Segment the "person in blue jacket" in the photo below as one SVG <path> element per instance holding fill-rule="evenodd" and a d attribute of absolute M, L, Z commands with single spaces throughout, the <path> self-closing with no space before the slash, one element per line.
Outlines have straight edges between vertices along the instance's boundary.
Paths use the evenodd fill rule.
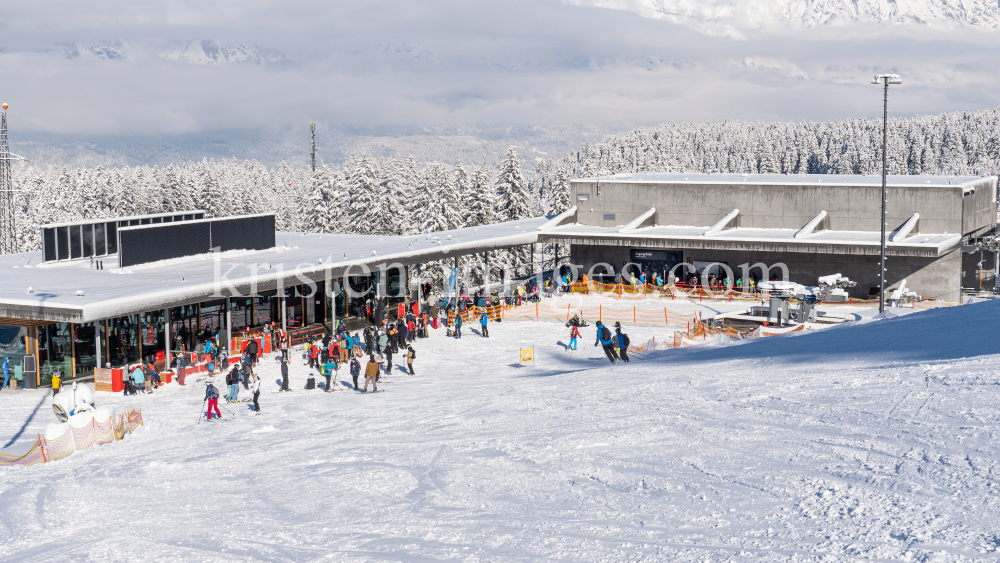
<path fill-rule="evenodd" d="M 354 389 L 357 390 L 359 389 L 358 384 L 358 378 L 360 374 L 361 368 L 360 361 L 356 358 L 352 358 L 350 364 L 350 373 L 352 377 L 354 385 Z"/>
<path fill-rule="evenodd" d="M 9 382 L 10 376 L 10 367 L 9 356 L 5 356 L 0 367 L 2 371 L 4 379 L 3 384 L 0 388 L 0 390 L 7 387 Z"/>
<path fill-rule="evenodd" d="M 334 362 L 333 358 L 329 358 L 325 364 L 321 366 L 320 373 L 325 377 L 326 381 L 326 392 L 332 392 L 331 383 L 331 378 L 338 366 Z"/>
<path fill-rule="evenodd" d="M 627 334 L 622 333 L 619 325 L 616 329 L 616 333 L 614 337 L 614 343 L 618 351 L 619 356 L 622 361 L 628 363 L 630 360 L 627 354 L 627 350 L 630 342 Z"/>
<path fill-rule="evenodd" d="M 485 309 L 481 314 L 480 320 L 482 337 L 489 337 L 488 328 L 487 323 L 488 325 L 488 317 Z"/>
<path fill-rule="evenodd" d="M 614 350 L 613 343 L 613 338 L 609 329 L 599 320 L 596 324 L 597 339 L 595 342 L 595 347 L 601 345 L 607 357 L 613 365 L 618 358 L 618 357 Z"/>

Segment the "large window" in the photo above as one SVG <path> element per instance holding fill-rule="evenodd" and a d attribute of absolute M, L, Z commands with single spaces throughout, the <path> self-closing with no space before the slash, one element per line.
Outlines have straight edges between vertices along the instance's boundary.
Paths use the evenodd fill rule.
<path fill-rule="evenodd" d="M 113 367 L 121 367 L 131 363 L 137 363 L 139 359 L 139 322 L 138 315 L 131 315 L 107 320 L 107 361 L 111 363 Z"/>
<path fill-rule="evenodd" d="M 22 327 L 6 326 L 0 325 L 0 363 L 4 357 L 9 357 L 9 363 L 11 370 L 11 378 L 14 379 L 16 375 L 22 373 L 23 362 L 23 358 L 26 353 L 25 341 L 26 335 L 26 329 Z M 0 372 L 0 377 L 2 377 L 2 372 Z"/>
<path fill-rule="evenodd" d="M 258 297 L 254 299 L 254 318 L 251 326 L 258 327 L 272 323 L 272 314 L 271 297 Z"/>
<path fill-rule="evenodd" d="M 72 346 L 71 323 L 55 323 L 38 328 L 38 345 L 39 355 L 38 360 L 40 385 L 50 385 L 53 373 L 58 371 L 62 379 L 70 379 L 72 375 Z"/>
<path fill-rule="evenodd" d="M 165 341 L 164 334 L 165 322 L 163 310 L 141 313 L 141 327 L 140 338 L 144 363 L 164 361 L 165 355 Z"/>
<path fill-rule="evenodd" d="M 96 337 L 97 323 L 73 324 L 74 353 L 76 368 L 76 376 L 79 377 L 87 375 L 92 375 L 97 364 L 96 349 Z"/>

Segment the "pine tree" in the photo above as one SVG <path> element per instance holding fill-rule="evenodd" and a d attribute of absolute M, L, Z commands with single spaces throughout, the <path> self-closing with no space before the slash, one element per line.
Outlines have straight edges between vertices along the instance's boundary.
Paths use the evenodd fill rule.
<path fill-rule="evenodd" d="M 347 183 L 349 187 L 350 203 L 348 213 L 350 220 L 347 231 L 361 234 L 380 234 L 378 230 L 382 223 L 382 216 L 387 212 L 383 186 L 379 182 L 379 172 L 373 159 L 367 154 L 358 159 L 352 154 L 352 162 L 348 162 L 347 175 Z"/>
<path fill-rule="evenodd" d="M 530 217 L 531 207 L 530 196 L 522 174 L 520 164 L 514 148 L 510 146 L 505 159 L 501 162 L 498 172 L 496 183 L 496 190 L 498 194 L 499 203 L 498 214 L 501 221 L 511 221 Z"/>

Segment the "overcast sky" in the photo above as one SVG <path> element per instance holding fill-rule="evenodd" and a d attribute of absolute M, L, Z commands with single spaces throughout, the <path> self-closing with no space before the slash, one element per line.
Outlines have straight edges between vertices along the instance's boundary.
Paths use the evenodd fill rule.
<path fill-rule="evenodd" d="M 695 120 L 818 120 L 881 115 L 881 91 L 868 83 L 876 72 L 899 72 L 906 83 L 892 93 L 892 112 L 898 116 L 996 107 L 1000 65 L 998 32 L 972 29 L 928 30 L 915 27 L 861 25 L 780 32 L 746 31 L 743 40 L 705 34 L 675 23 L 643 17 L 632 11 L 582 6 L 553 0 L 329 2 L 239 1 L 102 2 L 102 8 L 77 1 L 9 1 L 0 8 L 0 95 L 21 130 L 62 134 L 165 134 L 280 127 L 312 121 L 334 127 L 431 126 L 489 124 L 617 126 Z"/>

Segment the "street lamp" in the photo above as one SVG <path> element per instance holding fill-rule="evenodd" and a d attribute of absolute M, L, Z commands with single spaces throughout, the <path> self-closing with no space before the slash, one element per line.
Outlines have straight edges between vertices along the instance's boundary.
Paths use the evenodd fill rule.
<path fill-rule="evenodd" d="M 873 79 L 872 84 L 884 86 L 883 144 L 882 151 L 882 180 L 881 203 L 881 228 L 880 251 L 880 277 L 879 310 L 883 314 L 885 310 L 885 271 L 886 235 L 886 195 L 887 173 L 887 118 L 888 114 L 887 107 L 889 84 L 902 84 L 899 76 L 895 74 L 879 74 Z"/>

